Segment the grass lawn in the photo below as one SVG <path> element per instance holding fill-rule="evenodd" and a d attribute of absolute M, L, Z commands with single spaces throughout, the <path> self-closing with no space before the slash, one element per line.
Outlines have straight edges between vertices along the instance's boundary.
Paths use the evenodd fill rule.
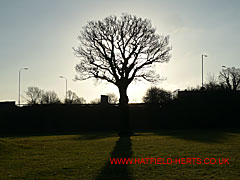
<path fill-rule="evenodd" d="M 192 179 L 215 179 L 222 180 L 224 179 L 235 180 L 240 178 L 240 131 L 230 131 L 206 130 L 202 131 L 196 130 L 184 130 L 168 131 L 149 132 L 140 132 L 129 138 L 119 138 L 116 133 L 88 133 L 64 135 L 17 136 L 0 137 L 0 179 L 6 180 L 11 179 L 18 179 L 16 180 L 27 179 L 36 180 L 40 179 L 45 180 L 52 179 L 77 179 L 81 180 L 96 179 L 126 179 L 147 179 L 167 180 Z M 111 165 L 109 158 L 112 157 L 151 158 L 151 157 L 162 158 L 215 158 L 217 159 L 221 157 L 229 158 L 229 164 L 222 165 L 218 164 L 180 164 L 171 164 L 167 165 L 161 164 L 143 164 L 121 165 Z"/>

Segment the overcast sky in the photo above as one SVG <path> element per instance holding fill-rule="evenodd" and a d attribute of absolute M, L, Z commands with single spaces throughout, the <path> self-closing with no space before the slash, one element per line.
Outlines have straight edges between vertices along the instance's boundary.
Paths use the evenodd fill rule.
<path fill-rule="evenodd" d="M 144 1 L 140 0 L 113 0 L 109 1 L 105 0 L 14 0 L 0 0 L 0 101 L 11 100 L 17 100 L 18 94 L 18 70 L 23 67 L 28 67 L 29 71 L 22 71 L 21 89 L 22 97 L 28 86 L 36 86 L 42 89 L 49 90 L 54 90 L 62 100 L 65 94 L 65 81 L 59 78 L 59 75 L 65 76 L 68 80 L 68 88 L 87 100 L 87 102 L 100 97 L 100 95 L 112 92 L 118 94 L 117 88 L 106 83 L 100 83 L 96 84 L 94 80 L 89 80 L 81 82 L 74 82 L 72 80 L 76 74 L 74 67 L 80 60 L 74 56 L 72 47 L 78 47 L 78 42 L 77 37 L 82 27 L 90 20 L 100 20 L 109 15 L 120 15 L 125 12 L 136 15 L 140 17 L 150 19 L 158 34 L 163 35 L 170 35 L 170 43 L 172 47 L 170 63 L 161 64 L 157 71 L 161 76 L 168 78 L 163 82 L 156 86 L 169 90 L 184 89 L 201 84 L 201 54 L 205 53 L 209 56 L 204 60 L 204 76 L 206 81 L 208 73 L 213 73 L 218 74 L 222 65 L 240 67 L 240 60 L 239 56 L 240 50 L 240 0 L 234 0 L 148 0 Z M 141 102 L 143 96 L 146 90 L 152 84 L 145 82 L 130 84 L 128 91 L 130 102 Z"/>

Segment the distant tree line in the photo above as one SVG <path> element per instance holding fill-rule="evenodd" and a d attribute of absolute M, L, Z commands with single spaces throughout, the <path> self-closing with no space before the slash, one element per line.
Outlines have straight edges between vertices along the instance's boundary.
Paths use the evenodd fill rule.
<path fill-rule="evenodd" d="M 204 84 L 204 87 L 197 86 L 196 88 L 189 88 L 186 90 L 193 91 L 197 91 L 201 90 L 210 91 L 236 91 L 240 90 L 240 68 L 232 67 L 226 67 L 228 68 L 223 67 L 218 76 L 215 76 L 213 73 L 211 76 L 211 73 L 208 77 L 207 83 Z"/>
<path fill-rule="evenodd" d="M 78 95 L 74 92 L 70 90 L 68 90 L 65 98 L 62 103 L 56 92 L 52 91 L 45 91 L 37 87 L 33 86 L 32 87 L 28 87 L 26 93 L 25 91 L 27 104 L 31 105 L 38 104 L 86 104 L 86 100 L 82 97 L 78 97 Z M 118 101 L 118 97 L 113 93 L 107 93 L 108 99 L 108 103 L 111 104 L 117 104 L 119 100 Z M 101 102 L 100 98 L 97 98 L 93 100 L 88 104 L 100 104 Z"/>
<path fill-rule="evenodd" d="M 208 76 L 207 84 L 206 82 L 203 87 L 198 86 L 194 88 L 189 88 L 186 90 L 191 91 L 203 91 L 201 90 L 208 91 L 232 91 L 232 92 L 240 90 L 240 68 L 232 67 L 223 67 L 222 69 L 217 77 L 213 74 Z M 142 100 L 143 100 L 144 103 L 151 104 L 164 103 L 172 101 L 175 98 L 172 92 L 153 86 L 155 87 L 150 87 L 146 92 Z"/>
<path fill-rule="evenodd" d="M 232 67 L 225 68 L 225 66 L 219 73 L 217 77 L 213 74 L 208 75 L 207 81 L 204 85 L 204 87 L 197 86 L 196 88 L 191 87 L 186 90 L 191 91 L 203 91 L 201 90 L 208 91 L 235 91 L 240 90 L 240 68 Z M 82 97 L 78 97 L 76 93 L 71 90 L 67 91 L 67 96 L 62 103 L 59 98 L 56 93 L 57 92 L 51 91 L 45 91 L 37 87 L 28 87 L 27 92 L 26 90 L 27 102 L 29 104 L 62 104 L 60 103 L 69 104 L 86 104 L 86 100 Z M 174 98 L 173 93 L 164 89 L 153 86 L 148 89 L 142 99 L 143 103 L 150 104 L 166 103 L 172 101 Z M 113 93 L 107 93 L 108 99 L 109 104 L 119 104 L 119 98 Z M 101 102 L 100 98 L 97 98 L 93 100 L 88 104 L 100 104 Z"/>
<path fill-rule="evenodd" d="M 67 91 L 67 96 L 62 103 L 56 92 L 52 91 L 45 91 L 37 87 L 28 87 L 26 93 L 26 97 L 27 103 L 31 105 L 38 104 L 62 104 L 60 103 L 69 104 L 82 104 L 86 103 L 86 100 L 84 98 L 80 97 L 77 96 L 75 92 L 73 92 L 70 90 Z"/>
<path fill-rule="evenodd" d="M 62 103 L 56 92 L 52 91 L 45 91 L 37 87 L 32 86 L 34 87 L 28 87 L 26 93 L 25 91 L 26 95 L 27 104 L 31 105 L 38 104 L 86 104 L 86 100 L 82 97 L 78 97 L 76 93 L 70 90 L 67 91 L 67 96 Z M 155 86 L 148 88 L 143 98 L 143 102 L 149 104 L 153 104 L 169 102 L 173 99 L 173 96 L 171 92 Z M 108 103 L 111 104 L 118 104 L 119 102 L 119 98 L 113 93 L 107 93 L 108 99 Z M 101 102 L 100 98 L 95 98 L 97 99 L 91 100 L 89 104 L 100 104 Z"/>

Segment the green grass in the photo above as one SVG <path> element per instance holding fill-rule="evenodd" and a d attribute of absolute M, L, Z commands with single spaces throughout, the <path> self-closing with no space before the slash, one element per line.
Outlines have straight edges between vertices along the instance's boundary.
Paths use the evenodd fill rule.
<path fill-rule="evenodd" d="M 11 179 L 30 179 L 34 180 L 40 179 L 44 180 L 57 179 L 128 179 L 159 179 L 163 180 L 208 179 L 216 179 L 220 180 L 227 179 L 232 180 L 239 179 L 240 175 L 240 131 L 230 131 L 226 132 L 206 130 L 204 131 L 188 131 L 180 130 L 178 131 L 168 131 L 148 132 L 137 133 L 129 139 L 127 138 L 119 138 L 116 133 L 89 133 L 65 135 L 28 136 L 22 137 L 0 137 L 0 179 L 6 180 Z M 109 161 L 109 157 L 132 157 L 143 158 L 148 157 L 171 158 L 198 157 L 202 158 L 211 157 L 217 158 L 222 157 L 230 158 L 229 165 L 193 165 L 188 164 L 184 165 L 178 165 L 174 164 L 170 165 L 143 164 L 125 165 L 111 165 Z"/>

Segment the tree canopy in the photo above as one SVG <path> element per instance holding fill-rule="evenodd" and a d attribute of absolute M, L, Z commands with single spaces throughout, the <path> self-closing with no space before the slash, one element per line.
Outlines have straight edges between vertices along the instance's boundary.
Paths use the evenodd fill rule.
<path fill-rule="evenodd" d="M 27 101 L 29 105 L 30 103 L 31 105 L 36 104 L 40 104 L 41 102 L 42 96 L 44 92 L 44 91 L 37 87 L 33 86 L 29 87 L 28 87 L 26 92 L 25 92 L 27 97 Z"/>
<path fill-rule="evenodd" d="M 156 87 L 152 87 L 148 89 L 144 97 L 143 98 L 143 102 L 145 103 L 152 104 L 156 104 L 161 103 L 168 102 L 172 100 L 172 93 L 169 91 Z"/>
<path fill-rule="evenodd" d="M 78 75 L 75 79 L 84 80 L 93 78 L 110 82 L 118 87 L 120 95 L 120 103 L 128 103 L 127 89 L 128 85 L 134 80 L 140 79 L 144 79 L 151 82 L 155 82 L 160 80 L 160 76 L 154 71 L 153 66 L 154 64 L 168 62 L 170 58 L 169 52 L 171 48 L 169 45 L 169 36 L 161 36 L 156 33 L 156 29 L 152 27 L 151 21 L 147 19 L 143 19 L 133 15 L 126 14 L 122 14 L 120 18 L 113 16 L 109 16 L 101 21 L 89 21 L 86 26 L 84 26 L 78 38 L 80 42 L 79 46 L 77 48 L 73 48 L 76 56 L 80 58 L 80 63 L 75 66 Z"/>
<path fill-rule="evenodd" d="M 56 93 L 57 92 L 51 91 L 47 91 L 43 93 L 41 101 L 41 104 L 60 104 L 61 102 Z"/>
<path fill-rule="evenodd" d="M 223 68 L 219 75 L 220 82 L 226 86 L 227 88 L 227 89 L 235 91 L 240 89 L 240 68 L 230 67 L 226 68 Z"/>
<path fill-rule="evenodd" d="M 67 91 L 67 96 L 64 101 L 65 104 L 85 104 L 86 102 L 86 100 L 82 97 L 78 97 L 76 93 L 70 90 Z"/>

